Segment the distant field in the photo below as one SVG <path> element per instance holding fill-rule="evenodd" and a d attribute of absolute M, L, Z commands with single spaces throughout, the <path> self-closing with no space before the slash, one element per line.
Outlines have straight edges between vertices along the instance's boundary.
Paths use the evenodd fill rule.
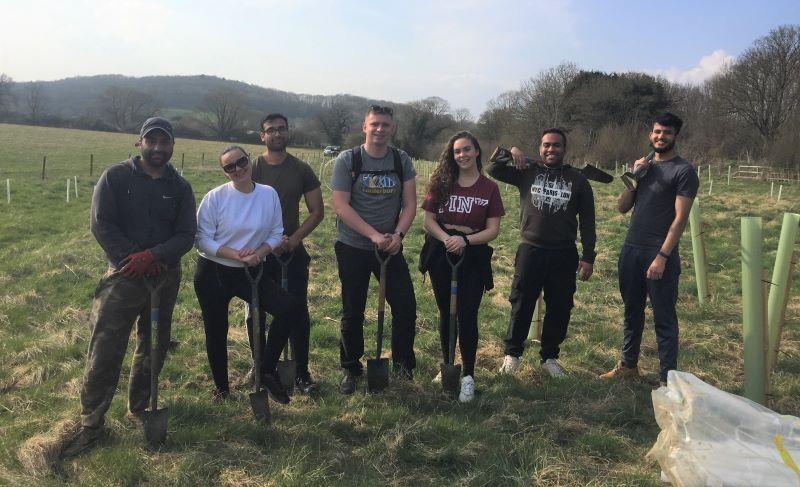
<path fill-rule="evenodd" d="M 92 187 L 103 168 L 134 154 L 137 136 L 0 124 L 0 485 L 76 485 L 447 485 L 660 485 L 658 467 L 643 460 L 659 431 L 652 414 L 649 382 L 603 383 L 595 377 L 615 364 L 621 339 L 622 305 L 617 286 L 616 262 L 629 217 L 617 214 L 614 204 L 622 183 L 594 184 L 598 218 L 598 256 L 592 280 L 577 285 L 576 306 L 561 360 L 570 376 L 552 381 L 538 368 L 538 343 L 526 350 L 520 372 L 514 378 L 497 376 L 510 306 L 507 300 L 519 230 L 517 193 L 501 184 L 507 213 L 494 246 L 495 288 L 483 298 L 476 380 L 479 395 L 473 404 L 463 405 L 443 395 L 431 381 L 439 366 L 437 314 L 428 279 L 424 283 L 415 268 L 423 237 L 420 215 L 405 241 L 419 306 L 416 347 L 418 365 L 414 384 L 392 384 L 384 394 L 340 396 L 338 358 L 339 286 L 332 246 L 336 235 L 325 183 L 326 218 L 306 243 L 312 258 L 310 297 L 312 320 L 311 371 L 324 384 L 318 399 L 295 396 L 290 406 L 272 404 L 273 426 L 254 424 L 245 388 L 237 388 L 231 402 L 211 403 L 211 386 L 199 308 L 191 282 L 197 256 L 193 250 L 183 260 L 184 277 L 172 327 L 180 346 L 170 355 L 162 375 L 162 398 L 170 409 L 169 438 L 163 452 L 145 450 L 141 429 L 125 420 L 127 364 L 107 420 L 112 435 L 100 447 L 65 464 L 65 477 L 37 477 L 24 470 L 16 455 L 24 440 L 79 412 L 78 392 L 88 340 L 87 318 L 94 289 L 106 266 L 102 252 L 87 228 Z M 702 307 L 697 302 L 690 238 L 684 236 L 681 252 L 683 267 L 678 310 L 681 327 L 681 368 L 724 390 L 742 393 L 739 217 L 763 216 L 765 264 L 771 270 L 784 211 L 800 212 L 800 188 L 784 186 L 780 203 L 769 197 L 769 184 L 757 182 L 727 184 L 720 174 L 709 197 L 706 172 L 700 185 L 713 299 Z M 783 414 L 800 415 L 800 278 L 794 281 L 770 407 Z M 225 143 L 178 139 L 172 162 L 191 181 L 198 201 L 210 189 L 226 180 L 217 168 L 216 155 Z M 231 382 L 236 385 L 250 366 L 242 302 L 233 303 L 229 346 Z M 658 363 L 651 321 L 646 328 L 641 366 L 652 382 Z M 327 183 L 331 167 L 320 151 L 290 151 L 308 160 Z M 367 305 L 367 343 L 375 339 L 375 292 Z M 78 178 L 78 199 L 65 202 L 66 178 Z M 11 179 L 11 205 L 5 203 L 5 179 Z M 419 161 L 420 173 L 429 174 L 431 163 Z M 46 178 L 41 180 L 42 156 L 47 156 Z M 94 172 L 89 176 L 89 155 L 94 154 Z M 417 193 L 422 193 L 426 179 L 419 177 Z"/>

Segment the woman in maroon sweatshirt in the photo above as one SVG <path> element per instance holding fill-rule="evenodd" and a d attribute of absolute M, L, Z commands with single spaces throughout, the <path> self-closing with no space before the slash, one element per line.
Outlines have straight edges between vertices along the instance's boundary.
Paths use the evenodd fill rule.
<path fill-rule="evenodd" d="M 449 252 L 453 261 L 464 259 L 458 270 L 457 313 L 458 333 L 463 369 L 459 401 L 468 402 L 474 398 L 474 369 L 478 340 L 477 316 L 483 292 L 492 288 L 491 261 L 492 249 L 487 244 L 498 236 L 501 218 L 505 213 L 498 185 L 482 174 L 481 151 L 479 143 L 470 132 L 459 132 L 450 138 L 431 177 L 422 207 L 424 211 L 424 227 L 427 234 L 420 261 L 420 270 L 430 272 L 431 282 L 439 311 L 439 328 L 443 359 L 447 361 L 449 350 L 449 310 L 451 269 L 444 252 Z"/>

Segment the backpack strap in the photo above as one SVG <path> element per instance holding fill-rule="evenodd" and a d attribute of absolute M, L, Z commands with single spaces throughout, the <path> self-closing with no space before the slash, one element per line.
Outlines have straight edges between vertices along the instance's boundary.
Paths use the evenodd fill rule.
<path fill-rule="evenodd" d="M 363 166 L 361 151 L 361 145 L 351 148 L 352 154 L 352 161 L 351 174 L 352 184 L 354 185 L 358 178 Z"/>

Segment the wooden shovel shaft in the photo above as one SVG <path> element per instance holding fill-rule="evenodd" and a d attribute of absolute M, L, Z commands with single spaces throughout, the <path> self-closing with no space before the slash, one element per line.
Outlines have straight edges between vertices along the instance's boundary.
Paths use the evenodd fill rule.
<path fill-rule="evenodd" d="M 385 315 L 386 276 L 386 270 L 388 259 L 382 262 L 381 261 L 380 269 L 379 286 L 378 309 L 377 336 L 376 359 L 380 359 L 381 355 L 383 334 L 383 330 Z"/>

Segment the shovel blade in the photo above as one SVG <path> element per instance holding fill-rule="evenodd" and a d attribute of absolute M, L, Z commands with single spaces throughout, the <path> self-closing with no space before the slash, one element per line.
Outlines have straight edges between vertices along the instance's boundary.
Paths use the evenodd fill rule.
<path fill-rule="evenodd" d="M 165 443 L 167 432 L 168 416 L 167 407 L 153 411 L 144 411 L 142 414 L 142 420 L 146 442 L 152 447 L 157 448 Z"/>
<path fill-rule="evenodd" d="M 606 184 L 613 181 L 613 176 L 610 174 L 592 165 L 587 163 L 584 168 L 581 169 L 581 171 L 587 179 L 595 181 Z"/>
<path fill-rule="evenodd" d="M 444 392 L 452 394 L 458 394 L 460 391 L 460 382 L 462 369 L 460 364 L 456 365 L 444 364 L 440 364 L 440 369 L 442 381 L 441 382 Z"/>
<path fill-rule="evenodd" d="M 261 391 L 255 392 L 249 394 L 251 409 L 256 420 L 264 422 L 268 424 L 271 422 L 271 419 L 268 401 L 268 394 L 264 391 Z"/>
<path fill-rule="evenodd" d="M 367 388 L 369 393 L 381 392 L 388 386 L 389 380 L 389 370 L 388 359 L 382 359 L 367 359 Z"/>
<path fill-rule="evenodd" d="M 281 383 L 288 394 L 292 395 L 294 387 L 296 375 L 296 360 L 280 360 L 277 365 L 277 370 Z"/>

